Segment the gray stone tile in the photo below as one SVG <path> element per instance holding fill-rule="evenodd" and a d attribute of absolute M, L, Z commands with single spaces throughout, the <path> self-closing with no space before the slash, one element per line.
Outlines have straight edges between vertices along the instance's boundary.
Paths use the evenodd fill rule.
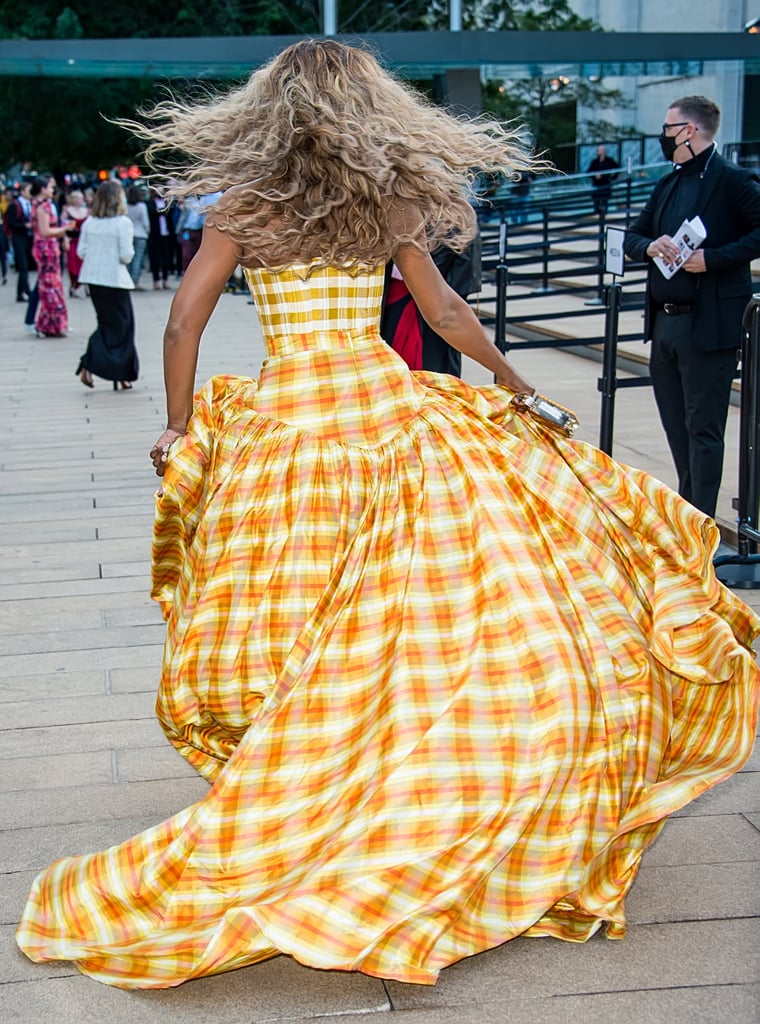
<path fill-rule="evenodd" d="M 131 576 L 144 578 L 148 582 L 150 578 L 150 561 L 135 561 L 125 562 L 103 562 L 101 566 L 102 574 L 104 578 Z M 150 586 L 147 582 L 145 586 Z"/>
<path fill-rule="evenodd" d="M 147 817 L 139 817 L 131 819 L 115 819 L 94 823 L 77 823 L 69 825 L 60 825 L 55 828 L 41 827 L 0 831 L 0 862 L 9 872 L 33 870 L 41 871 L 61 857 L 84 855 L 98 852 L 118 844 L 159 823 Z"/>
<path fill-rule="evenodd" d="M 209 792 L 209 784 L 196 774 L 191 777 L 115 785 L 110 781 L 98 784 L 94 782 L 86 787 L 62 790 L 52 785 L 58 780 L 50 779 L 48 788 L 34 790 L 20 790 L 4 793 L 0 805 L 0 831 L 41 827 L 52 829 L 60 825 L 85 824 L 146 816 L 154 823 L 160 822 L 203 798 Z"/>
<path fill-rule="evenodd" d="M 143 537 L 133 538 L 99 539 L 96 543 L 92 540 L 62 542 L 50 541 L 45 535 L 37 536 L 30 531 L 25 542 L 12 545 L 4 544 L 0 549 L 0 555 L 3 559 L 3 564 L 13 567 L 16 562 L 33 561 L 46 561 L 53 562 L 65 555 L 66 561 L 93 558 L 95 551 L 100 561 L 109 560 L 117 560 L 123 557 L 132 557 L 135 552 L 144 553 L 149 557 L 151 537 L 149 532 Z"/>
<path fill-rule="evenodd" d="M 94 498 L 96 508 L 102 509 L 111 508 L 117 508 L 121 510 L 132 509 L 143 512 L 152 512 L 154 505 L 154 496 L 157 486 L 157 480 L 151 480 L 148 485 L 125 493 L 120 487 L 115 487 L 112 492 L 101 485 Z"/>
<path fill-rule="evenodd" d="M 117 778 L 120 783 L 128 783 L 175 778 L 193 778 L 197 776 L 196 772 L 165 738 L 163 744 L 140 749 L 119 749 L 116 753 L 116 766 Z"/>
<path fill-rule="evenodd" d="M 760 812 L 755 813 L 747 813 L 743 815 L 759 832 L 760 830 Z"/>
<path fill-rule="evenodd" d="M 50 543 L 65 543 L 73 541 L 86 541 L 93 542 L 96 538 L 96 528 L 94 524 L 82 523 L 78 516 L 70 520 L 45 524 L 45 529 L 38 532 Z M 28 541 L 34 526 L 27 521 L 22 523 L 4 524 L 2 531 L 2 538 L 4 546 L 16 546 Z M 38 535 L 35 529 L 34 536 Z"/>
<path fill-rule="evenodd" d="M 53 780 L 61 789 L 110 782 L 113 776 L 111 752 L 106 750 L 91 753 L 38 756 L 31 754 L 25 757 L 4 760 L 2 773 L 0 773 L 0 792 L 5 793 L 17 790 L 26 791 L 49 788 Z M 65 794 L 61 792 L 60 799 L 66 799 Z"/>
<path fill-rule="evenodd" d="M 730 814 L 747 810 L 760 811 L 760 773 L 744 771 L 734 775 L 726 781 L 708 791 L 674 815 L 680 817 Z"/>
<path fill-rule="evenodd" d="M 43 613 L 25 608 L 26 602 L 16 602 L 8 601 L 0 602 L 0 632 L 3 636 L 0 647 L 3 653 L 9 653 L 13 637 L 17 638 L 26 634 L 55 631 L 64 632 L 87 629 L 96 629 L 104 627 L 104 615 L 91 599 L 86 608 L 77 610 L 65 610 L 65 599 L 50 599 L 58 605 Z M 38 605 L 42 602 L 29 602 Z"/>
<path fill-rule="evenodd" d="M 18 601 L 28 599 L 89 595 L 129 592 L 146 592 L 148 588 L 147 580 L 129 577 L 118 577 L 110 579 L 98 578 L 30 583 L 0 584 L 0 601 Z"/>
<path fill-rule="evenodd" d="M 660 835 L 644 854 L 643 863 L 650 867 L 696 864 L 723 863 L 733 861 L 760 860 L 760 837 L 747 823 L 741 814 L 737 814 L 668 819 Z"/>
<path fill-rule="evenodd" d="M 75 698 L 87 695 L 103 694 L 107 693 L 108 680 L 106 670 L 101 671 L 68 673 L 62 671 L 45 674 L 14 675 L 10 674 L 0 678 L 0 703 L 11 702 L 18 702 L 26 700 L 42 701 L 52 698 Z"/>
<path fill-rule="evenodd" d="M 150 666 L 158 668 L 162 660 L 163 642 L 151 645 L 93 650 L 62 651 L 0 657 L 0 679 L 7 676 L 17 677 L 22 672 L 31 675 L 86 671 L 91 672 L 96 669 L 132 668 Z"/>
<path fill-rule="evenodd" d="M 626 901 L 626 916 L 631 924 L 704 920 L 723 918 L 760 917 L 760 860 L 731 863 L 693 864 L 665 867 L 649 867 L 644 864 Z"/>
<path fill-rule="evenodd" d="M 3 521 L 22 521 L 28 518 L 28 512 L 29 506 L 35 503 L 36 495 L 26 492 L 22 493 L 8 493 L 3 495 Z M 56 494 L 55 505 L 58 514 L 57 518 L 61 517 L 61 513 L 67 513 L 69 518 L 76 518 L 77 513 L 93 508 L 93 498 L 86 493 L 72 492 L 65 494 Z M 12 515 L 14 510 L 19 514 L 17 518 Z M 56 518 L 51 513 L 50 518 Z"/>
<path fill-rule="evenodd" d="M 8 560 L 3 563 L 3 577 L 6 585 L 44 583 L 58 581 L 70 581 L 100 578 L 100 564 L 92 553 L 88 559 L 82 559 Z"/>
<path fill-rule="evenodd" d="M 170 1020 L 174 1024 L 263 1024 L 299 1020 L 334 1020 L 339 1024 L 347 1013 L 361 1014 L 364 1023 L 391 1009 L 381 981 L 356 973 L 319 971 L 306 968 L 288 957 L 282 956 L 257 965 L 214 977 L 200 979 L 172 989 L 149 991 L 124 991 L 99 984 L 83 976 L 71 976 L 71 965 L 57 966 L 30 964 L 31 976 L 23 965 L 13 965 L 15 972 L 25 976 L 18 984 L 4 986 L 2 993 L 5 1019 L 16 1024 L 47 1024 L 60 1018 L 61 1007 L 65 1006 L 68 1020 L 91 1024 L 163 1024 Z M 15 954 L 6 958 L 12 964 Z"/>
<path fill-rule="evenodd" d="M 165 629 L 164 621 L 159 604 L 147 598 L 138 606 L 131 606 L 127 608 L 117 608 L 106 610 L 104 614 L 106 626 L 112 628 L 161 625 Z"/>
<path fill-rule="evenodd" d="M 0 874 L 0 925 L 15 926 L 19 920 L 32 884 L 38 872 L 34 870 L 24 870 L 22 871 L 8 871 Z M 2 991 L 0 987 L 0 1000 L 2 997 Z"/>
<path fill-rule="evenodd" d="M 58 692 L 56 696 L 3 703 L 1 720 L 3 730 L 18 730 L 31 728 L 91 723 L 118 722 L 139 719 L 154 720 L 154 696 L 148 693 L 105 694 L 104 683 L 101 679 L 101 692 L 72 700 L 72 695 L 64 696 Z"/>
<path fill-rule="evenodd" d="M 97 593 L 17 599 L 0 600 L 0 632 L 35 632 L 53 630 L 58 628 L 73 629 L 94 628 L 105 625 L 127 625 L 133 623 L 128 622 L 108 621 L 107 616 L 110 612 L 133 614 L 149 609 L 159 607 L 150 598 L 148 590 L 122 589 L 105 589 L 111 586 L 110 582 L 102 581 L 103 587 Z"/>
<path fill-rule="evenodd" d="M 152 534 L 154 516 L 152 509 L 144 514 L 137 514 L 127 517 L 114 517 L 105 521 L 97 528 L 98 540 L 104 540 L 130 538 L 151 538 Z"/>
<path fill-rule="evenodd" d="M 118 750 L 132 748 L 150 748 L 163 741 L 163 734 L 154 714 L 131 720 L 90 721 L 82 723 L 72 723 L 11 729 L 3 729 L 0 733 L 0 756 L 20 759 L 34 751 L 34 757 L 81 752 L 86 753 L 101 750 Z"/>
<path fill-rule="evenodd" d="M 116 693 L 141 692 L 148 691 L 155 695 L 160 677 L 161 663 L 161 658 L 157 663 L 153 663 L 145 667 L 115 668 L 111 669 L 109 673 L 111 692 Z"/>
<path fill-rule="evenodd" d="M 732 985 L 577 996 L 568 996 L 488 1002 L 488 992 L 482 992 L 478 1004 L 451 1008 L 442 1007 L 424 1010 L 406 1010 L 389 1018 L 356 1014 L 342 1014 L 334 1019 L 334 1024 L 391 1024 L 398 1018 L 400 1024 L 609 1024 L 613 1021 L 625 1024 L 729 1024 L 756 1024 L 760 1016 L 760 985 Z M 316 1024 L 316 1017 L 289 1019 L 289 1024 Z"/>
<path fill-rule="evenodd" d="M 28 655 L 37 653 L 107 649 L 119 647 L 142 646 L 153 644 L 162 644 L 165 636 L 165 626 L 159 612 L 159 622 L 138 626 L 106 628 L 101 623 L 96 629 L 79 629 L 59 630 L 48 632 L 26 632 L 16 635 L 4 637 L 2 645 L 3 655 L 7 657 L 16 654 Z"/>
<path fill-rule="evenodd" d="M 517 938 L 497 948 L 454 965 L 442 972 L 436 987 L 386 983 L 395 1010 L 463 1006 L 481 1001 L 483 992 L 489 992 L 489 1002 L 507 1004 L 516 999 L 536 998 L 560 995 L 623 992 L 652 988 L 654 979 L 657 989 L 688 988 L 701 986 L 755 984 L 760 976 L 760 920 L 696 922 L 631 926 L 625 941 L 610 941 L 599 935 L 586 944 L 574 944 L 551 939 Z"/>

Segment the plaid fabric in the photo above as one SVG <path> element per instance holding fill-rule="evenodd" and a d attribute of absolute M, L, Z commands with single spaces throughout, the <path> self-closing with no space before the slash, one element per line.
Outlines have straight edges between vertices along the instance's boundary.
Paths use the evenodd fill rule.
<path fill-rule="evenodd" d="M 452 377 L 410 372 L 376 333 L 382 275 L 324 271 L 249 274 L 271 351 L 259 381 L 215 377 L 200 393 L 187 437 L 173 447 L 156 517 L 152 590 L 168 618 L 166 649 L 157 707 L 162 726 L 179 751 L 213 784 L 205 799 L 155 827 L 101 854 L 59 860 L 36 880 L 18 932 L 19 945 L 33 960 L 70 959 L 98 980 L 125 987 L 165 987 L 285 952 L 314 967 L 352 970 L 408 982 L 432 983 L 443 966 L 523 933 L 584 942 L 602 926 L 613 939 L 625 935 L 624 901 L 643 852 L 671 813 L 739 768 L 752 750 L 759 674 L 749 649 L 760 622 L 711 572 L 716 526 L 654 479 L 617 464 L 589 445 L 560 438 L 510 407 L 508 393 L 497 387 L 472 388 Z"/>

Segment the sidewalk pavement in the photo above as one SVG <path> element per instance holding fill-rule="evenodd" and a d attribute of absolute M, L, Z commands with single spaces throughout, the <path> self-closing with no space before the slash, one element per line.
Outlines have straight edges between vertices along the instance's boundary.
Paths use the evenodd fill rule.
<path fill-rule="evenodd" d="M 521 938 L 445 970 L 435 988 L 388 983 L 358 974 L 309 970 L 286 957 L 168 991 L 131 993 L 108 988 L 81 976 L 70 964 L 32 965 L 12 942 L 15 925 L 34 874 L 58 856 L 103 849 L 176 812 L 204 794 L 206 786 L 165 740 L 152 714 L 164 629 L 158 609 L 147 598 L 154 478 L 147 454 L 164 423 L 160 345 L 171 294 L 149 291 L 134 294 L 142 372 L 134 391 L 114 393 L 105 381 L 86 391 L 73 374 L 95 320 L 88 300 L 69 301 L 73 334 L 61 340 L 27 336 L 11 282 L 0 290 L 0 395 L 4 442 L 0 463 L 0 700 L 3 712 L 0 727 L 0 911 L 0 1020 L 29 1024 L 44 1022 L 258 1024 L 266 1022 L 361 1024 L 397 1019 L 408 1024 L 598 1024 L 612 1020 L 642 1024 L 756 1024 L 760 1017 L 760 764 L 757 753 L 744 770 L 673 817 L 648 853 L 628 901 L 629 935 L 620 943 L 598 936 L 585 945 Z M 583 422 L 578 436 L 596 442 L 599 422 L 598 364 L 561 350 L 516 352 L 514 362 L 546 393 L 578 411 Z M 253 308 L 242 295 L 224 294 L 201 346 L 199 380 L 216 373 L 256 374 L 264 351 Z M 614 455 L 673 483 L 672 468 L 648 388 L 618 393 Z M 730 519 L 735 473 L 736 410 L 732 410 L 721 512 Z M 469 363 L 464 375 L 474 382 L 489 378 Z M 740 592 L 759 611 L 760 591 Z"/>

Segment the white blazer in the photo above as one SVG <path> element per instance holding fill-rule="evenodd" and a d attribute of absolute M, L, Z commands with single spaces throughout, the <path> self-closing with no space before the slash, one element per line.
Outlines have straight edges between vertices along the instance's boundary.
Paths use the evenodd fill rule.
<path fill-rule="evenodd" d="M 86 219 L 82 227 L 77 249 L 79 255 L 84 261 L 79 277 L 79 282 L 116 288 L 133 289 L 134 283 L 127 268 L 134 255 L 132 222 L 125 214 L 113 217 L 99 218 L 90 216 Z"/>

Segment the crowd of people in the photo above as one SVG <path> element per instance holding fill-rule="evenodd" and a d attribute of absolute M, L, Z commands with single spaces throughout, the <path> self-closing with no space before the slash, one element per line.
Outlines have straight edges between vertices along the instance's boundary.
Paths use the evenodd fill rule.
<path fill-rule="evenodd" d="M 93 374 L 114 382 L 114 389 L 129 390 L 137 376 L 139 362 L 134 341 L 134 319 L 129 292 L 145 290 L 141 280 L 147 257 L 148 272 L 155 290 L 171 290 L 199 248 L 203 223 L 215 196 L 170 203 L 153 191 L 133 182 L 126 186 L 116 178 L 89 185 L 76 180 L 62 188 L 52 175 L 28 175 L 1 190 L 0 273 L 4 285 L 13 271 L 16 275 L 16 301 L 25 305 L 24 326 L 27 332 L 39 338 L 61 338 L 69 332 L 68 300 L 91 298 L 98 323 L 76 371 L 85 387 L 94 387 Z"/>

